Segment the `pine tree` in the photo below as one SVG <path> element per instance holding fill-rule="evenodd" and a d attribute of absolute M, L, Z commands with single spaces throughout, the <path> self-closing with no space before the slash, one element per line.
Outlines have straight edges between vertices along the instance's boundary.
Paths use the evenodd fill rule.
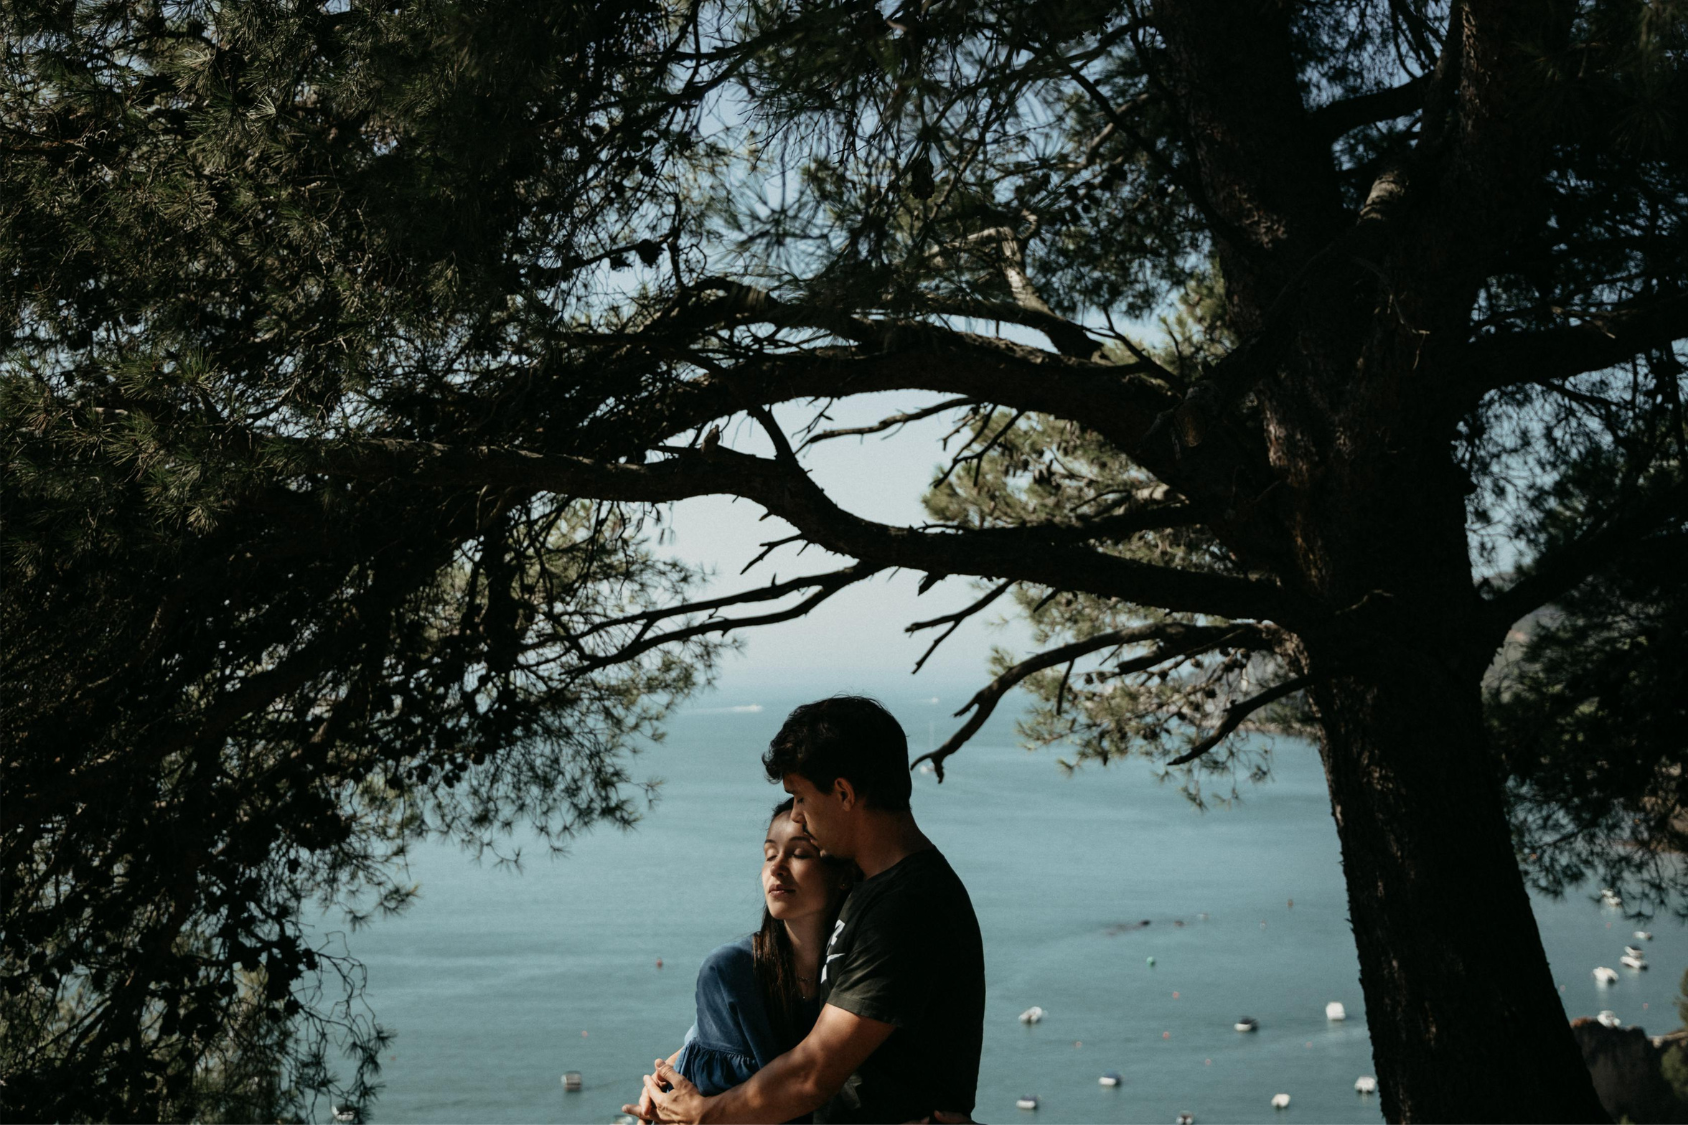
<path fill-rule="evenodd" d="M 1681 5 L 1433 3 L 758 3 L 724 6 L 69 6 L 8 18 L 5 163 L 8 682 L 29 686 L 9 721 L 7 835 L 7 955 L 87 974 L 48 883 L 113 893 L 80 844 L 144 819 L 164 784 L 186 822 L 232 778 L 261 800 L 269 758 L 303 778 L 287 830 L 330 842 L 365 799 L 405 824 L 452 779 L 535 760 L 584 766 L 564 805 L 614 811 L 619 752 L 645 690 L 683 690 L 726 632 L 796 616 L 887 568 L 982 584 L 974 605 L 918 629 L 1017 603 L 1047 648 L 1003 659 L 935 761 L 949 761 L 1004 692 L 1032 688 L 1032 737 L 1070 741 L 1085 760 L 1148 753 L 1192 787 L 1268 767 L 1235 732 L 1265 720 L 1317 738 L 1340 837 L 1383 1104 L 1391 1120 L 1600 1117 L 1548 971 L 1519 867 L 1549 872 L 1531 823 L 1568 815 L 1579 846 L 1607 849 L 1611 809 L 1666 809 L 1675 791 L 1635 779 L 1673 751 L 1571 708 L 1530 736 L 1507 699 L 1587 697 L 1630 682 L 1634 644 L 1679 615 L 1680 571 L 1664 564 L 1684 514 L 1682 352 L 1688 333 L 1688 75 Z M 932 393 L 912 416 L 953 416 L 964 444 L 928 494 L 933 526 L 895 529 L 844 511 L 802 469 L 802 446 L 846 434 L 781 429 L 772 406 L 892 390 Z M 848 565 L 700 601 L 638 545 L 664 503 L 707 493 L 745 497 Z M 1552 605 L 1571 623 L 1530 650 L 1521 688 L 1484 709 L 1484 676 L 1515 623 Z M 472 830 L 549 815 L 527 771 L 458 816 Z M 1588 816 L 1577 809 L 1587 739 L 1621 763 Z M 772 457 L 732 449 L 735 417 L 764 430 Z M 147 1075 L 140 1064 L 84 1052 L 79 1073 Z M 114 1093 L 48 1110 L 69 1117 L 139 1104 Z M 73 778 L 136 778 L 89 803 Z M 1557 657 L 1596 644 L 1589 679 Z M 162 913 L 123 904 L 101 922 Z"/>

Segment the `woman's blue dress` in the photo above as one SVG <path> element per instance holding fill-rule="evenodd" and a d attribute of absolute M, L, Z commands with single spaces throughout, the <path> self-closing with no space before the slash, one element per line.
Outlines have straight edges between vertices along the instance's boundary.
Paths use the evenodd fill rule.
<path fill-rule="evenodd" d="M 755 974 L 751 935 L 717 948 L 704 960 L 696 982 L 696 1023 L 688 1033 L 675 1068 L 708 1097 L 742 1083 L 763 1066 L 795 1044 L 777 1043 Z M 817 1001 L 805 1002 L 800 1025 L 795 1031 L 799 1039 L 811 1028 L 820 1008 Z"/>

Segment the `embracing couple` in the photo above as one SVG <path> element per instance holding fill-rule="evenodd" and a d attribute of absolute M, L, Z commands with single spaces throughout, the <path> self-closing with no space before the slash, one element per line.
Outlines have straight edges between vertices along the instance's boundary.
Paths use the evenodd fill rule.
<path fill-rule="evenodd" d="M 840 696 L 800 706 L 790 714 L 762 759 L 767 775 L 791 796 L 775 810 L 763 845 L 764 916 L 758 933 L 713 951 L 698 974 L 696 1022 L 682 1047 L 645 1077 L 639 1101 L 623 1110 L 649 1121 L 714 1122 L 853 1122 L 966 1121 L 974 1105 L 985 1008 L 984 962 L 979 926 L 963 883 L 913 819 L 906 735 L 895 719 L 871 698 Z"/>

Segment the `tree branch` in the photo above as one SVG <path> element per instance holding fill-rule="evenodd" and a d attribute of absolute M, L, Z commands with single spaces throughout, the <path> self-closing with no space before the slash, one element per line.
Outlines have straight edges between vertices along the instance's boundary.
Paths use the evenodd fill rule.
<path fill-rule="evenodd" d="M 915 664 L 911 674 L 917 674 L 940 645 L 959 628 L 964 621 L 984 610 L 1015 584 L 1012 580 L 1000 583 L 970 605 L 959 611 L 926 621 L 912 623 L 905 628 L 905 632 L 911 633 L 948 623 L 948 628 L 935 639 Z"/>
<path fill-rule="evenodd" d="M 861 436 L 880 432 L 965 406 L 973 405 L 976 400 L 966 397 L 951 399 L 920 410 L 891 415 L 871 425 L 838 429 L 820 432 L 809 437 L 803 444 L 805 448 L 818 442 L 848 436 Z"/>
<path fill-rule="evenodd" d="M 1131 629 L 1109 631 L 1040 653 L 1004 671 L 956 712 L 957 717 L 973 709 L 973 716 L 942 745 L 910 762 L 912 769 L 924 761 L 931 761 L 941 784 L 944 774 L 943 761 L 960 749 L 983 725 L 1006 692 L 1031 675 L 1104 649 L 1156 641 L 1161 642 L 1152 652 L 1119 665 L 1117 671 L 1123 674 L 1145 670 L 1167 659 L 1228 644 L 1240 648 L 1266 641 L 1259 627 L 1246 624 L 1219 626 L 1193 626 L 1174 623 L 1165 623 Z"/>
<path fill-rule="evenodd" d="M 1060 527 L 997 528 L 958 532 L 895 527 L 865 520 L 838 507 L 798 466 L 721 448 L 683 452 L 654 465 L 613 464 L 580 457 L 492 447 L 464 448 L 397 440 L 321 444 L 280 438 L 272 440 L 291 454 L 298 470 L 389 482 L 392 487 L 434 486 L 548 491 L 574 497 L 656 503 L 707 495 L 734 495 L 753 500 L 827 550 L 873 564 L 936 573 L 1019 580 L 1097 594 L 1174 611 L 1237 618 L 1300 619 L 1296 604 L 1281 587 L 1265 581 L 1149 564 L 1064 542 L 1074 532 Z"/>
<path fill-rule="evenodd" d="M 1547 383 L 1610 367 L 1643 353 L 1688 338 L 1688 292 L 1681 292 L 1617 307 L 1606 313 L 1582 313 L 1582 324 L 1531 332 L 1499 333 L 1480 337 L 1467 345 L 1461 365 L 1472 398 L 1502 387 L 1524 383 Z"/>
<path fill-rule="evenodd" d="M 1298 676 L 1282 682 L 1248 699 L 1232 705 L 1226 709 L 1221 722 L 1214 732 L 1197 742 L 1186 752 L 1166 762 L 1168 767 L 1186 764 L 1209 752 L 1233 732 L 1250 714 L 1271 703 L 1306 687 L 1312 680 L 1312 676 Z"/>
<path fill-rule="evenodd" d="M 792 588 L 814 587 L 814 593 L 793 606 L 763 614 L 739 618 L 712 618 L 696 624 L 660 633 L 642 634 L 631 643 L 599 657 L 592 658 L 568 669 L 571 675 L 579 675 L 630 660 L 652 649 L 710 633 L 725 633 L 738 629 L 776 623 L 802 617 L 841 590 L 880 572 L 884 567 L 870 564 L 857 565 L 807 579 Z M 754 591 L 740 597 L 741 601 L 766 600 L 765 591 Z"/>
<path fill-rule="evenodd" d="M 1667 520 L 1688 516 L 1688 480 L 1682 480 L 1645 498 L 1630 511 L 1611 518 L 1586 530 L 1581 536 L 1544 555 L 1530 569 L 1529 574 L 1489 601 L 1486 613 L 1490 630 L 1498 636 L 1533 610 L 1548 604 L 1597 572 L 1621 550 L 1641 540 Z"/>
<path fill-rule="evenodd" d="M 1429 75 L 1421 75 L 1395 87 L 1346 98 L 1317 108 L 1309 116 L 1310 126 L 1328 142 L 1333 142 L 1352 130 L 1361 126 L 1404 116 L 1419 109 L 1429 84 Z"/>
<path fill-rule="evenodd" d="M 1007 302 L 965 297 L 930 297 L 921 303 L 937 313 L 974 319 L 1016 324 L 1041 332 L 1062 355 L 1081 360 L 1093 359 L 1103 346 L 1090 337 L 1083 327 L 1057 314 L 1039 297 L 1034 303 L 1023 300 Z M 1142 364 L 1123 365 L 1120 370 L 1135 371 L 1147 370 Z"/>
<path fill-rule="evenodd" d="M 693 613 L 710 612 L 742 604 L 780 599 L 794 592 L 819 586 L 826 586 L 848 579 L 853 580 L 868 576 L 859 572 L 861 567 L 853 566 L 834 571 L 792 579 L 785 582 L 774 582 L 762 587 L 721 596 L 607 619 L 573 635 L 577 639 L 583 639 L 619 625 L 642 624 Z"/>

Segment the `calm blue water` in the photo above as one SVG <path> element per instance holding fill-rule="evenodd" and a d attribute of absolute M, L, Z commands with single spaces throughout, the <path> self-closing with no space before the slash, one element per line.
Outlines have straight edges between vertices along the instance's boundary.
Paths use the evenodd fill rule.
<path fill-rule="evenodd" d="M 988 1011 L 976 1118 L 991 1122 L 1169 1122 L 1186 1109 L 1200 1121 L 1379 1121 L 1378 1100 L 1354 1094 L 1355 1077 L 1373 1073 L 1335 831 L 1316 754 L 1306 744 L 1278 741 L 1274 781 L 1245 789 L 1242 805 L 1200 814 L 1138 762 L 1063 776 L 1050 754 L 1018 750 L 1007 721 L 997 721 L 953 760 L 947 782 L 916 775 L 915 815 L 968 885 L 983 929 L 988 967 Z M 423 898 L 407 913 L 348 936 L 351 951 L 368 965 L 368 1003 L 397 1037 L 384 1061 L 385 1092 L 368 1113 L 372 1122 L 610 1122 L 654 1057 L 674 1051 L 691 1019 L 693 975 L 710 948 L 752 929 L 758 920 L 760 844 L 769 809 L 782 794 L 762 780 L 756 757 L 795 700 L 765 699 L 759 712 L 713 707 L 675 716 L 668 742 L 641 755 L 634 773 L 666 778 L 660 801 L 634 832 L 596 831 L 555 862 L 536 850 L 521 874 L 479 865 L 449 845 L 418 849 L 411 866 Z M 1676 922 L 1655 921 L 1651 969 L 1599 990 L 1590 969 L 1617 963 L 1632 925 L 1582 899 L 1537 903 L 1537 917 L 1570 1015 L 1609 1009 L 1656 1034 L 1676 1026 L 1673 999 L 1688 956 L 1688 936 Z M 934 718 L 941 736 L 952 707 L 887 699 L 920 747 Z M 565 1094 L 559 1078 L 566 1069 L 584 1073 L 585 1090 Z M 1035 1003 L 1048 1012 L 1043 1023 L 1027 1028 L 1015 1016 Z M 1333 999 L 1347 1005 L 1348 1021 L 1329 1024 L 1323 1006 Z M 1261 1020 L 1258 1034 L 1238 1034 L 1230 1026 L 1242 1014 Z M 1015 1109 L 1022 1093 L 1042 1099 L 1036 1113 Z M 1120 1088 L 1098 1086 L 1104 1071 L 1123 1075 Z M 1269 1104 L 1281 1091 L 1293 1097 L 1281 1116 Z M 1150 926 L 1118 933 L 1116 925 L 1148 919 Z"/>

